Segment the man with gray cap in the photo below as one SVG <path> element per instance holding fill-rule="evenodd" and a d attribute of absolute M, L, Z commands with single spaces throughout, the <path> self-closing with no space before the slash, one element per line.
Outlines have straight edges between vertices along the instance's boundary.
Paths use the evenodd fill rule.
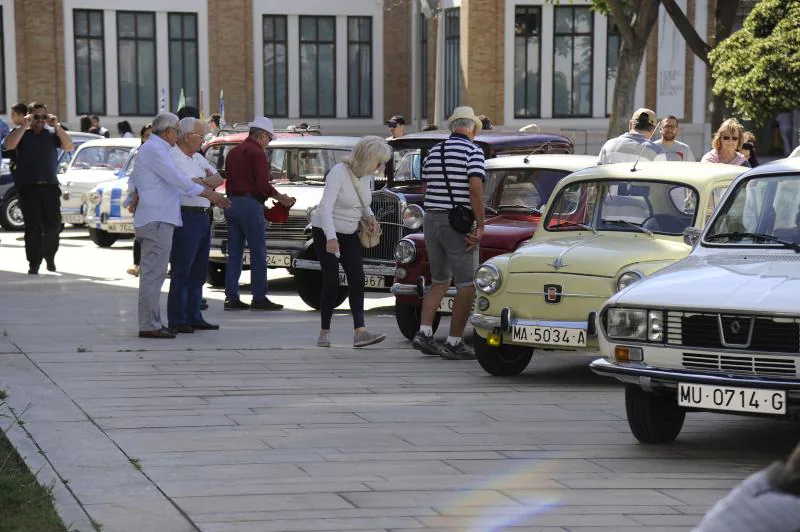
<path fill-rule="evenodd" d="M 283 306 L 270 301 L 267 297 L 267 260 L 265 231 L 264 203 L 270 196 L 286 207 L 292 207 L 295 199 L 277 191 L 270 182 L 270 167 L 265 148 L 276 137 L 272 121 L 266 117 L 256 117 L 249 125 L 249 136 L 241 143 L 230 151 L 225 161 L 226 177 L 226 191 L 231 200 L 231 207 L 224 212 L 228 226 L 225 310 L 281 310 Z M 242 270 L 245 240 L 249 246 L 251 261 L 251 289 L 253 297 L 250 306 L 239 299 L 239 278 Z"/>
<path fill-rule="evenodd" d="M 656 113 L 649 109 L 640 108 L 633 115 L 629 123 L 629 131 L 615 138 L 608 140 L 602 147 L 599 155 L 598 164 L 609 164 L 623 162 L 634 162 L 640 159 L 666 161 L 666 155 L 663 148 L 650 140 L 656 127 Z"/>
<path fill-rule="evenodd" d="M 178 138 L 179 118 L 172 113 L 164 112 L 156 116 L 152 124 L 152 136 L 139 148 L 135 167 L 129 182 L 129 189 L 136 191 L 132 203 L 136 236 L 141 241 L 142 251 L 139 281 L 139 336 L 146 338 L 175 338 L 175 333 L 163 327 L 160 316 L 160 294 L 166 275 L 172 247 L 174 229 L 182 225 L 180 199 L 182 194 L 207 198 L 210 202 L 223 208 L 231 205 L 224 196 L 192 179 L 206 177 L 202 175 L 187 175 L 176 167 L 170 153 L 170 148 L 175 145 Z"/>

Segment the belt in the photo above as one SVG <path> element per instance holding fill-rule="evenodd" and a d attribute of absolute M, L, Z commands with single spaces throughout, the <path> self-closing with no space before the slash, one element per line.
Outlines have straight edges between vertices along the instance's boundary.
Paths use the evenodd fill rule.
<path fill-rule="evenodd" d="M 230 193 L 229 192 L 228 197 L 245 197 L 254 199 L 260 202 L 264 202 L 265 201 L 262 196 L 250 193 Z"/>
<path fill-rule="evenodd" d="M 181 212 L 195 212 L 205 214 L 211 214 L 211 207 L 189 206 L 181 206 Z"/>

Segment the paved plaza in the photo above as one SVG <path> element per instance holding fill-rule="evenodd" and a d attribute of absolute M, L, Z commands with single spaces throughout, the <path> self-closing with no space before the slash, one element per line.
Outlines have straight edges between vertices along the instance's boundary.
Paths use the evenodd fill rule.
<path fill-rule="evenodd" d="M 388 341 L 374 348 L 353 351 L 351 321 L 345 310 L 335 314 L 332 349 L 317 349 L 318 316 L 295 296 L 294 281 L 285 270 L 270 270 L 270 298 L 287 306 L 283 312 L 223 312 L 221 290 L 206 289 L 210 305 L 205 318 L 222 326 L 221 331 L 181 335 L 173 341 L 136 338 L 137 281 L 124 273 L 131 261 L 131 241 L 121 241 L 109 249 L 97 249 L 84 231 L 67 229 L 56 261 L 60 272 L 28 277 L 21 234 L 0 232 L 0 387 L 9 393 L 9 404 L 25 423 L 12 429 L 10 438 L 45 483 L 53 483 L 58 508 L 68 527 L 89 532 L 92 520 L 106 532 L 394 531 L 423 530 L 491 532 L 508 529 L 548 532 L 689 531 L 713 503 L 748 474 L 789 453 L 800 436 L 800 425 L 710 414 L 691 414 L 676 444 L 664 446 L 639 445 L 628 430 L 621 386 L 588 371 L 589 358 L 549 354 L 536 358 L 525 375 L 508 379 L 488 377 L 474 361 L 453 362 L 421 355 L 398 333 L 389 294 L 368 293 L 368 326 L 389 333 Z"/>

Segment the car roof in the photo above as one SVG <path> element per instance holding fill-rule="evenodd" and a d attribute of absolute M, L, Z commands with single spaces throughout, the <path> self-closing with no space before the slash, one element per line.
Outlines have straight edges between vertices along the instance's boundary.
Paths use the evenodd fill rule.
<path fill-rule="evenodd" d="M 100 139 L 104 138 L 103 136 L 91 133 L 79 131 L 73 131 L 69 130 L 71 131 L 67 131 L 68 136 L 74 141 L 84 142 L 92 140 Z"/>
<path fill-rule="evenodd" d="M 278 148 L 297 147 L 304 148 L 321 148 L 344 149 L 352 149 L 362 137 L 338 136 L 319 136 L 309 135 L 307 136 L 295 136 L 283 138 L 278 138 L 269 144 L 269 149 Z"/>
<path fill-rule="evenodd" d="M 791 157 L 789 158 L 781 159 L 765 163 L 763 163 L 757 167 L 747 172 L 747 177 L 764 176 L 774 174 L 794 172 L 800 171 L 800 157 Z"/>
<path fill-rule="evenodd" d="M 568 138 L 560 135 L 544 133 L 535 133 L 516 131 L 505 131 L 492 129 L 479 132 L 475 138 L 475 142 L 481 142 L 492 145 L 514 145 L 523 144 L 527 142 L 539 143 L 546 142 L 562 142 L 571 143 Z M 449 137 L 452 133 L 448 130 L 436 130 L 424 132 L 411 133 L 398 138 L 389 140 L 390 144 L 396 143 L 400 144 L 411 141 L 418 140 L 425 140 L 442 141 Z"/>
<path fill-rule="evenodd" d="M 101 138 L 84 142 L 79 149 L 83 149 L 94 146 L 124 147 L 137 148 L 141 143 L 140 138 Z"/>
<path fill-rule="evenodd" d="M 668 161 L 650 161 L 644 160 L 637 163 L 635 171 L 631 171 L 634 166 L 634 162 L 629 162 L 595 166 L 578 171 L 562 180 L 560 185 L 565 186 L 575 181 L 592 179 L 662 181 L 667 180 L 679 181 L 688 185 L 698 187 L 716 178 L 723 179 L 733 179 L 748 169 L 744 167 L 724 164 L 712 163 Z"/>
<path fill-rule="evenodd" d="M 597 156 L 569 154 L 538 154 L 536 155 L 525 156 L 519 155 L 497 157 L 486 161 L 486 170 L 499 169 L 540 168 L 562 170 L 574 172 L 597 164 Z"/>

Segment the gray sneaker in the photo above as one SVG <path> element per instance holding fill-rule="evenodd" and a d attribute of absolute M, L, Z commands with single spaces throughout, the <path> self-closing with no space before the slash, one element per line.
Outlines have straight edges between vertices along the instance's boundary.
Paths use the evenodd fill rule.
<path fill-rule="evenodd" d="M 368 331 L 363 332 L 354 334 L 353 346 L 357 348 L 363 347 L 379 343 L 383 341 L 387 336 L 383 333 L 372 333 Z"/>
<path fill-rule="evenodd" d="M 321 331 L 318 338 L 317 345 L 319 347 L 331 347 L 330 336 L 330 331 Z"/>
<path fill-rule="evenodd" d="M 444 358 L 450 360 L 472 360 L 476 358 L 473 350 L 462 340 L 455 346 L 450 345 L 446 340 L 442 345 L 439 353 L 438 354 Z"/>
<path fill-rule="evenodd" d="M 429 336 L 426 335 L 419 330 L 415 335 L 412 341 L 412 346 L 416 349 L 427 355 L 434 356 L 440 356 L 440 346 L 433 335 Z"/>

